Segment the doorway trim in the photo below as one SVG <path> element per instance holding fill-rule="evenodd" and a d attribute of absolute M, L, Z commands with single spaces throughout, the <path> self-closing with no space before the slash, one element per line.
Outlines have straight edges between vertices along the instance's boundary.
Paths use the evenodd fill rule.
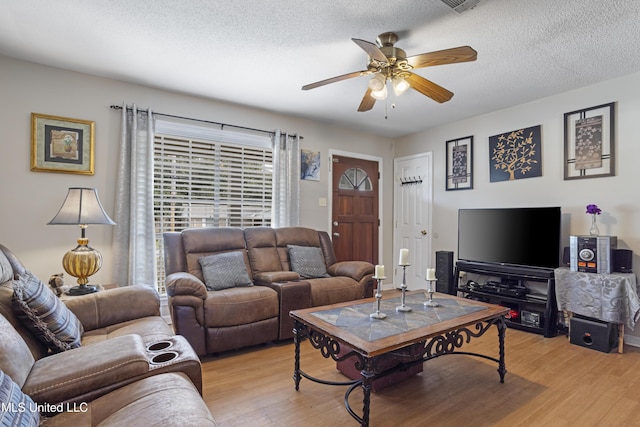
<path fill-rule="evenodd" d="M 333 156 L 336 155 L 377 162 L 378 166 L 378 171 L 380 176 L 378 182 L 378 213 L 380 224 L 378 228 L 378 259 L 382 264 L 383 256 L 383 252 L 382 248 L 384 225 L 385 223 L 383 219 L 383 201 L 382 192 L 384 179 L 383 166 L 383 161 L 382 157 L 333 149 L 328 149 L 328 194 L 332 194 L 333 188 L 333 178 L 332 174 L 333 164 Z M 332 197 L 328 197 L 328 207 L 327 230 L 332 231 Z"/>

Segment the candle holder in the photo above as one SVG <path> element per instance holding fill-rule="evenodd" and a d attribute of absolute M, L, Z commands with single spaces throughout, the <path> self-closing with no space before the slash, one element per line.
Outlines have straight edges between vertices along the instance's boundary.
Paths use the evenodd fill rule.
<path fill-rule="evenodd" d="M 428 289 L 429 299 L 424 304 L 425 307 L 437 307 L 441 305 L 435 301 L 433 301 L 433 294 L 434 292 L 433 287 L 433 283 L 438 279 L 428 279 L 429 285 Z"/>
<path fill-rule="evenodd" d="M 413 309 L 412 308 L 405 305 L 406 291 L 407 287 L 406 282 L 406 268 L 410 265 L 399 265 L 402 267 L 403 271 L 402 284 L 401 282 L 400 288 L 402 292 L 401 299 L 401 305 L 396 307 L 396 311 L 399 312 L 409 312 Z"/>
<path fill-rule="evenodd" d="M 380 305 L 382 294 L 382 287 L 381 283 L 387 277 L 373 277 L 373 279 L 377 280 L 377 287 L 375 296 L 376 300 L 376 312 L 370 314 L 370 318 L 379 319 L 383 319 L 388 316 L 380 311 Z"/>

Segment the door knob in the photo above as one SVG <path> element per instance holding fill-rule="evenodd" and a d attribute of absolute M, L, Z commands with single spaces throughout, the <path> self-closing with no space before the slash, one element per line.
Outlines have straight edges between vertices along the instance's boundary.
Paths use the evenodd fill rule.
<path fill-rule="evenodd" d="M 427 235 L 427 231 L 423 229 L 422 231 L 421 229 L 421 233 L 423 236 Z"/>
<path fill-rule="evenodd" d="M 336 221 L 334 221 L 333 224 L 333 226 L 337 226 L 340 224 Z"/>
<path fill-rule="evenodd" d="M 334 232 L 333 235 L 335 237 L 340 237 L 340 234 L 338 232 Z"/>

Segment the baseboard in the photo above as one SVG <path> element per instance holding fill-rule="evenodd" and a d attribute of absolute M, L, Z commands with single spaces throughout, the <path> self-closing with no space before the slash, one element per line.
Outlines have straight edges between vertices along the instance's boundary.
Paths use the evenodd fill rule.
<path fill-rule="evenodd" d="M 624 344 L 636 347 L 640 347 L 640 337 L 629 335 L 625 335 L 624 338 Z"/>

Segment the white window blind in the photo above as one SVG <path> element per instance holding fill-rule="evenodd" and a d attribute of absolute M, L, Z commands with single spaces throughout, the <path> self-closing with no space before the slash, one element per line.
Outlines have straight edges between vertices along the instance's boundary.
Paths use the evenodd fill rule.
<path fill-rule="evenodd" d="M 157 125 L 154 141 L 154 218 L 157 241 L 159 290 L 164 293 L 164 260 L 162 234 L 168 231 L 180 231 L 186 228 L 201 227 L 234 227 L 271 226 L 273 157 L 269 138 L 262 137 L 267 143 L 254 143 L 260 140 L 247 141 L 247 135 L 239 134 L 238 143 L 228 142 L 233 139 L 233 132 L 225 131 L 224 138 L 216 138 L 220 131 L 214 130 L 213 134 L 194 133 L 188 128 L 182 127 L 183 136 L 176 136 L 181 130 L 172 131 Z"/>

